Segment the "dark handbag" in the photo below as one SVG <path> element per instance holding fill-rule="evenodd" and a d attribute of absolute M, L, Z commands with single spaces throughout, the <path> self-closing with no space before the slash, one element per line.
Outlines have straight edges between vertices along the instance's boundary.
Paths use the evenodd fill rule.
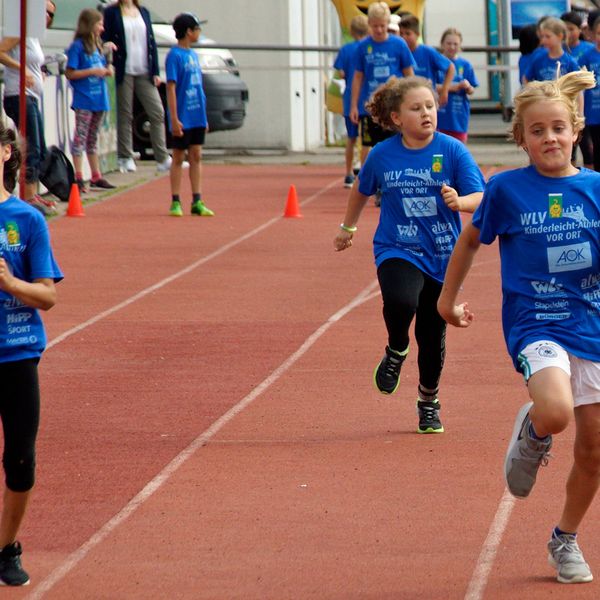
<path fill-rule="evenodd" d="M 48 190 L 52 194 L 64 202 L 68 202 L 72 185 L 75 183 L 75 175 L 73 166 L 63 151 L 56 146 L 50 146 L 40 167 L 39 180 Z"/>

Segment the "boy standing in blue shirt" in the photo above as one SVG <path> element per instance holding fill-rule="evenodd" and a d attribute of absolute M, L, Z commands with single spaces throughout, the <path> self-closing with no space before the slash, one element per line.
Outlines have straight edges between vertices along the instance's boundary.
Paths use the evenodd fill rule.
<path fill-rule="evenodd" d="M 213 216 L 214 212 L 202 202 L 201 191 L 202 169 L 201 154 L 207 128 L 206 99 L 202 84 L 202 74 L 197 54 L 190 46 L 199 40 L 201 29 L 199 18 L 190 13 L 181 13 L 174 19 L 173 25 L 178 43 L 167 54 L 166 63 L 168 117 L 169 126 L 172 134 L 173 156 L 170 173 L 172 200 L 169 215 L 179 217 L 183 216 L 180 199 L 181 173 L 187 150 L 189 165 L 189 174 L 192 191 L 192 199 L 191 214 L 201 216 Z"/>
<path fill-rule="evenodd" d="M 438 78 L 438 73 L 443 73 L 442 83 L 438 91 L 439 106 L 447 105 L 449 89 L 455 75 L 455 66 L 451 61 L 432 47 L 419 43 L 420 25 L 418 18 L 410 14 L 402 17 L 400 24 L 400 34 L 407 44 L 411 52 L 416 63 L 415 74 L 427 78 L 434 86 Z"/>

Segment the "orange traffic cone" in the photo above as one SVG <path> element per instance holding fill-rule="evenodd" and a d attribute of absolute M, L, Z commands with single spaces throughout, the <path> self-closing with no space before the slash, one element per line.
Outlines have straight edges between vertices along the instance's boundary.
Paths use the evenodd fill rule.
<path fill-rule="evenodd" d="M 300 212 L 297 194 L 296 190 L 295 185 L 291 184 L 289 189 L 286 206 L 285 208 L 284 217 L 291 218 L 301 218 L 302 216 Z"/>
<path fill-rule="evenodd" d="M 83 217 L 85 216 L 80 198 L 79 187 L 77 183 L 73 183 L 71 187 L 66 215 L 72 217 Z"/>

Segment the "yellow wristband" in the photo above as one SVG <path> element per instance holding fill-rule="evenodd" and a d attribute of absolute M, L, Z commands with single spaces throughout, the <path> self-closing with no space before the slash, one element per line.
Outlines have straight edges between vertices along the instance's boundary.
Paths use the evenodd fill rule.
<path fill-rule="evenodd" d="M 354 227 L 347 226 L 343 223 L 341 223 L 340 226 L 341 229 L 349 233 L 353 233 L 357 231 L 357 226 L 352 226 Z"/>

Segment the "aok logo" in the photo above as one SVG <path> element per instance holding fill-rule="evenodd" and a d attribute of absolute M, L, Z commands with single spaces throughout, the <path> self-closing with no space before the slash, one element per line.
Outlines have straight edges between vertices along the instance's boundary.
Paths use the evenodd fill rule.
<path fill-rule="evenodd" d="M 591 249 L 588 241 L 584 243 L 576 244 L 567 246 L 553 247 L 547 249 L 549 272 L 553 273 L 558 272 L 578 270 L 592 267 Z"/>
<path fill-rule="evenodd" d="M 407 217 L 420 217 L 433 216 L 437 215 L 437 206 L 435 197 L 420 197 L 416 198 L 403 198 L 403 204 L 405 213 Z"/>

